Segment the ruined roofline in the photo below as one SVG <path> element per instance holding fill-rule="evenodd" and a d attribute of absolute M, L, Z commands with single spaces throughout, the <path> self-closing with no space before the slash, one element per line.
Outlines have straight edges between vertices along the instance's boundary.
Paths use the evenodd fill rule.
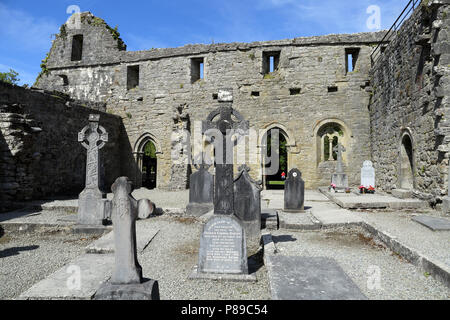
<path fill-rule="evenodd" d="M 54 70 L 74 68 L 113 65 L 124 63 L 133 63 L 137 62 L 184 56 L 192 56 L 217 52 L 238 51 L 243 51 L 255 49 L 275 49 L 285 47 L 318 46 L 344 46 L 373 45 L 378 44 L 385 34 L 386 30 L 377 32 L 369 32 L 349 34 L 335 34 L 307 37 L 299 37 L 292 39 L 265 41 L 257 41 L 249 43 L 238 42 L 210 44 L 188 44 L 183 46 L 172 48 L 164 48 L 136 51 L 119 50 L 109 61 L 101 61 L 82 62 L 76 65 L 64 66 L 56 66 L 51 63 L 48 67 L 49 70 Z M 83 12 L 81 15 L 83 24 L 88 24 L 95 27 L 104 27 L 110 30 L 110 28 L 103 19 L 96 17 L 89 12 Z M 92 23 L 92 21 L 100 21 L 101 23 Z"/>

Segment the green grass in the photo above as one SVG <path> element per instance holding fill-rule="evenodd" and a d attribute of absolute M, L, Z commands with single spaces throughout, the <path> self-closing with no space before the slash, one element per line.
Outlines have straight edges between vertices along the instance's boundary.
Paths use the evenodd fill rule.
<path fill-rule="evenodd" d="M 285 185 L 285 182 L 283 181 L 269 181 L 268 184 L 271 185 Z"/>

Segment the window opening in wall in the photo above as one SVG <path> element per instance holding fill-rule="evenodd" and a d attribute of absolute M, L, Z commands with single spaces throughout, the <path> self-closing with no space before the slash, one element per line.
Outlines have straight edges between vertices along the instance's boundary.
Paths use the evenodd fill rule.
<path fill-rule="evenodd" d="M 328 91 L 329 93 L 336 92 L 338 91 L 338 87 L 336 86 L 330 86 L 332 87 L 328 87 Z"/>
<path fill-rule="evenodd" d="M 352 72 L 355 71 L 360 49 L 358 48 L 352 48 L 350 49 L 346 49 L 346 73 Z"/>
<path fill-rule="evenodd" d="M 260 92 L 256 91 L 253 91 L 251 94 L 251 96 L 255 97 L 259 97 L 260 96 Z"/>
<path fill-rule="evenodd" d="M 204 58 L 192 58 L 191 61 L 191 83 L 193 83 L 199 80 L 204 79 Z"/>
<path fill-rule="evenodd" d="M 60 77 L 62 81 L 62 85 L 64 86 L 68 86 L 69 84 L 68 78 L 67 75 L 59 75 L 59 77 Z"/>
<path fill-rule="evenodd" d="M 263 55 L 263 74 L 265 75 L 273 72 L 277 70 L 279 66 L 280 56 L 280 51 L 275 51 L 271 52 L 264 52 Z"/>
<path fill-rule="evenodd" d="M 83 44 L 83 35 L 74 35 L 72 41 L 72 48 L 71 61 L 78 61 L 82 60 Z"/>
<path fill-rule="evenodd" d="M 291 88 L 290 91 L 290 95 L 299 95 L 301 93 L 301 89 L 299 88 Z"/>
<path fill-rule="evenodd" d="M 127 89 L 130 90 L 135 88 L 139 86 L 139 65 L 135 65 L 137 66 L 128 66 L 127 69 Z"/>

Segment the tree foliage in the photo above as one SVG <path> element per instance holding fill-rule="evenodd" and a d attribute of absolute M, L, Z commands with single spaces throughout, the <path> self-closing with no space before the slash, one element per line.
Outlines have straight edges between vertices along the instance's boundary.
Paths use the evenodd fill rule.
<path fill-rule="evenodd" d="M 18 77 L 19 75 L 20 74 L 12 69 L 11 68 L 9 72 L 0 72 L 0 81 L 6 82 L 12 84 L 17 84 L 20 80 Z"/>

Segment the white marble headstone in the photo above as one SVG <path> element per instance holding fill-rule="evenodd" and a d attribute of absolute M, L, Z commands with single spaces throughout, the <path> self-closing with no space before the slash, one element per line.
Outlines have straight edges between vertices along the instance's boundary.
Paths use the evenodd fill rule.
<path fill-rule="evenodd" d="M 365 161 L 362 168 L 361 169 L 361 186 L 365 186 L 363 187 L 368 188 L 371 186 L 375 188 L 375 170 L 373 167 L 373 163 L 370 161 Z"/>

